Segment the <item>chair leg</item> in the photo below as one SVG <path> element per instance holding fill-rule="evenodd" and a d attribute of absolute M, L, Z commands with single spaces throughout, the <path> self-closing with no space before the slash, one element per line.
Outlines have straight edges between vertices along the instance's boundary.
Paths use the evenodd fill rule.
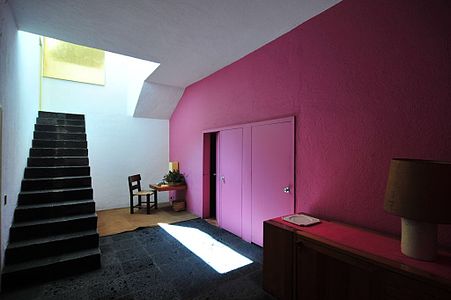
<path fill-rule="evenodd" d="M 142 199 L 140 195 L 138 197 L 138 205 L 141 210 L 142 200 Z"/>
<path fill-rule="evenodd" d="M 146 195 L 147 205 L 147 214 L 150 214 L 150 194 L 148 194 Z"/>
<path fill-rule="evenodd" d="M 158 201 L 157 194 L 155 191 L 154 195 L 154 199 L 155 209 L 158 209 Z"/>
<path fill-rule="evenodd" d="M 130 197 L 130 214 L 134 214 L 133 205 L 133 197 Z"/>

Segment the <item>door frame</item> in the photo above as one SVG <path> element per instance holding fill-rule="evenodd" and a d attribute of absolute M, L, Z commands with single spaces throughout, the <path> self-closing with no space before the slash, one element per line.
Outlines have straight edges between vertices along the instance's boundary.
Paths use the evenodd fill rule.
<path fill-rule="evenodd" d="M 7 197 L 2 194 L 2 170 L 3 164 L 2 166 L 3 158 L 3 127 L 3 109 L 1 105 L 0 106 L 0 264 L 4 261 L 3 259 L 3 255 L 4 255 L 1 250 L 3 246 L 3 241 L 2 243 L 3 235 L 2 237 L 3 220 L 2 216 L 3 212 L 3 207 L 5 204 L 4 199 Z M 1 279 L 1 273 L 0 275 L 0 281 Z M 0 291 L 2 290 L 0 286 Z"/>
<path fill-rule="evenodd" d="M 252 209 L 251 198 L 252 200 L 251 181 L 252 177 L 251 170 L 251 142 L 252 126 L 267 125 L 279 123 L 290 122 L 293 124 L 293 134 L 292 138 L 293 146 L 293 182 L 294 193 L 293 191 L 294 204 L 293 211 L 296 212 L 296 205 L 297 201 L 296 192 L 296 129 L 295 116 L 289 116 L 280 118 L 252 122 L 225 126 L 207 129 L 201 132 L 203 144 L 202 155 L 202 172 L 203 176 L 201 183 L 202 199 L 201 204 L 202 218 L 207 218 L 209 215 L 210 203 L 210 180 L 208 175 L 210 174 L 210 164 L 208 159 L 210 152 L 210 134 L 214 133 L 216 134 L 223 130 L 243 128 L 243 162 L 242 166 L 243 170 L 242 175 L 242 214 L 251 216 Z M 250 243 L 251 239 L 251 218 L 248 220 L 242 219 L 242 238 Z M 221 206 L 218 202 L 218 192 L 216 196 L 217 208 Z M 218 152 L 220 142 L 217 138 L 217 150 Z M 249 202 L 244 200 L 249 198 Z M 216 157 L 218 162 L 219 155 Z M 217 212 L 217 216 L 221 214 Z M 249 230 L 245 230 L 246 226 Z"/>

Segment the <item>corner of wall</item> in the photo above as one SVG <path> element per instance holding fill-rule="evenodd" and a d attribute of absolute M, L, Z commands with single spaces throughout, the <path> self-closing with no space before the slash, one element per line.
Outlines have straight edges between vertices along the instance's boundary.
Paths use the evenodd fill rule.
<path fill-rule="evenodd" d="M 11 8 L 2 0 L 0 6 L 2 24 L 1 28 L 0 57 L 0 74 L 7 74 L 7 76 L 0 76 L 0 99 L 3 110 L 2 126 L 1 189 L 1 264 L 3 268 L 3 255 L 8 242 L 9 234 L 9 229 L 12 223 L 18 195 L 23 174 L 32 140 L 34 122 L 37 115 L 39 100 L 40 54 L 38 36 L 26 32 L 18 31 Z M 4 206 L 3 199 L 4 195 L 8 195 L 8 203 Z"/>

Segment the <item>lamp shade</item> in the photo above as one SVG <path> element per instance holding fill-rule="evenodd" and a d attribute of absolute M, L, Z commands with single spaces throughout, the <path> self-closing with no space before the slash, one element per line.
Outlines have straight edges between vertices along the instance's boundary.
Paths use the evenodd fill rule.
<path fill-rule="evenodd" d="M 451 163 L 447 162 L 412 159 L 400 159 L 396 158 L 391 161 L 386 191 L 385 195 L 384 208 L 387 212 L 406 218 L 419 221 L 440 224 L 447 223 L 451 223 Z"/>
<path fill-rule="evenodd" d="M 172 161 L 174 162 L 169 162 L 169 170 L 172 171 L 178 171 L 179 169 L 179 163 L 176 161 Z"/>

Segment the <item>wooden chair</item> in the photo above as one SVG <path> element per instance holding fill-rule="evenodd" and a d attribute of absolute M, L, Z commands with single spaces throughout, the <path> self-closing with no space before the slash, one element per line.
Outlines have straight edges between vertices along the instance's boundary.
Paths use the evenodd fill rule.
<path fill-rule="evenodd" d="M 134 212 L 134 208 L 137 207 L 141 208 L 142 201 L 141 197 L 146 195 L 147 210 L 147 214 L 150 214 L 150 211 L 151 207 L 159 208 L 158 207 L 157 200 L 155 196 L 154 197 L 153 205 L 151 206 L 150 203 L 151 203 L 150 198 L 153 194 L 154 196 L 154 191 L 144 190 L 141 189 L 141 183 L 140 185 L 141 178 L 140 174 L 136 174 L 138 175 L 133 175 L 128 177 L 129 192 L 130 198 L 130 213 L 133 214 Z M 138 204 L 134 206 L 134 197 L 137 196 L 138 198 Z"/>

